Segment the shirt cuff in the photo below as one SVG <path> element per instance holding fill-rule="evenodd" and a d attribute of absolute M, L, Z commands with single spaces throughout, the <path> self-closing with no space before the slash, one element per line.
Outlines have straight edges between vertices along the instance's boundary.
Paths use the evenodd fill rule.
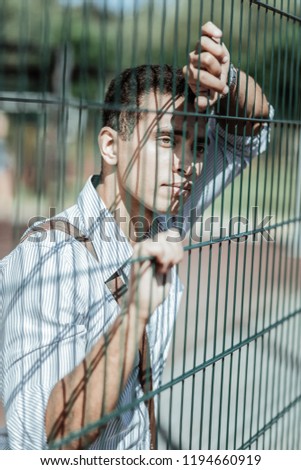
<path fill-rule="evenodd" d="M 218 127 L 218 135 L 221 141 L 227 140 L 228 147 L 233 148 L 236 154 L 240 153 L 243 158 L 247 163 L 253 158 L 263 153 L 267 150 L 268 144 L 270 141 L 270 122 L 265 122 L 262 126 L 260 131 L 257 135 L 251 136 L 244 136 L 236 134 L 232 134 L 228 132 L 221 126 Z M 274 108 L 270 104 L 269 109 L 269 121 L 273 119 L 274 115 Z"/>

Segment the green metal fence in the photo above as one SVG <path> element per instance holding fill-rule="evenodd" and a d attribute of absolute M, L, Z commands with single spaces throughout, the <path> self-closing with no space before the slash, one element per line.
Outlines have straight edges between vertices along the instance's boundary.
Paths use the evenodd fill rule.
<path fill-rule="evenodd" d="M 10 124 L 6 142 L 8 165 L 1 175 L 0 257 L 5 256 L 17 243 L 19 235 L 33 217 L 50 215 L 49 208 L 55 207 L 57 212 L 72 204 L 89 174 L 99 171 L 100 163 L 97 141 L 105 89 L 111 77 L 126 67 L 144 63 L 168 63 L 183 67 L 200 34 L 200 25 L 210 19 L 221 28 L 233 63 L 256 79 L 275 109 L 275 117 L 271 125 L 271 140 L 267 151 L 252 163 L 204 212 L 193 239 L 189 235 L 185 241 L 185 259 L 178 269 L 185 291 L 175 329 L 162 385 L 147 396 L 158 396 L 158 447 L 165 449 L 299 449 L 301 444 L 300 420 L 301 414 L 300 338 L 301 328 L 300 266 L 301 154 L 301 84 L 300 80 L 301 4 L 300 0 L 196 0 L 86 1 L 0 0 L 0 107 Z"/>

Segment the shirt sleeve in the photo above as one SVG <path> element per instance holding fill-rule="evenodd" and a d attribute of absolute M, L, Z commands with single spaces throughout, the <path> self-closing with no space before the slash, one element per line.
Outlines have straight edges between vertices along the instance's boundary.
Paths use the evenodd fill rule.
<path fill-rule="evenodd" d="M 270 123 L 263 124 L 260 132 L 254 136 L 242 136 L 228 133 L 221 125 L 217 125 L 216 119 L 210 118 L 208 128 L 208 143 L 202 173 L 196 181 L 191 195 L 185 204 L 184 209 L 184 230 L 186 232 L 194 222 L 212 202 L 233 180 L 250 162 L 255 157 L 267 151 L 269 140 L 270 142 Z M 274 109 L 270 105 L 269 120 L 273 119 L 274 113 Z"/>
<path fill-rule="evenodd" d="M 18 247 L 10 258 L 4 281 L 6 292 L 4 310 L 7 314 L 4 325 L 5 331 L 3 349 L 3 392 L 9 445 L 9 449 L 47 449 L 47 442 L 45 430 L 45 414 L 49 396 L 55 384 L 78 364 L 85 355 L 85 341 L 86 329 L 83 320 L 85 313 L 85 300 L 82 293 L 80 276 L 69 262 L 68 249 L 57 244 L 55 248 L 27 241 Z"/>

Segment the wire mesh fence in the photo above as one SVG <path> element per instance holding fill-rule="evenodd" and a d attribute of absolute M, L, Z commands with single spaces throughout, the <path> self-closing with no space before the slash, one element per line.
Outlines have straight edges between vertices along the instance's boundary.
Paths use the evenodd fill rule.
<path fill-rule="evenodd" d="M 232 141 L 230 101 L 224 109 L 219 97 L 214 108 L 208 107 L 201 115 L 206 119 L 205 130 L 215 144 L 211 161 L 206 161 L 207 141 L 202 174 L 212 173 L 209 197 L 204 190 L 199 196 L 198 213 L 184 239 L 184 259 L 176 269 L 184 290 L 173 330 L 169 324 L 176 315 L 176 302 L 168 301 L 161 313 L 167 316 L 166 324 L 156 316 L 148 336 L 163 337 L 161 349 L 152 356 L 154 380 L 153 389 L 129 395 L 115 409 L 70 435 L 52 445 L 56 448 L 80 438 L 81 446 L 90 431 L 101 428 L 106 437 L 99 445 L 117 447 L 135 423 L 134 409 L 141 409 L 146 398 L 154 397 L 156 416 L 156 438 L 158 449 L 300 449 L 301 388 L 299 340 L 301 328 L 300 267 L 301 142 L 300 81 L 301 2 L 297 0 L 189 0 L 185 2 L 177 0 L 58 0 L 51 2 L 39 0 L 1 0 L 0 31 L 0 188 L 0 257 L 5 257 L 16 247 L 24 230 L 38 220 L 55 216 L 74 204 L 89 175 L 101 172 L 102 162 L 97 142 L 99 131 L 104 124 L 102 111 L 118 109 L 123 96 L 115 90 L 115 102 L 105 103 L 105 93 L 112 78 L 126 68 L 146 64 L 157 64 L 183 68 L 202 33 L 201 27 L 210 20 L 223 31 L 223 39 L 235 67 L 253 77 L 275 110 L 275 117 L 256 117 L 270 131 L 270 141 L 262 153 L 236 175 L 237 153 L 248 158 L 246 127 L 253 117 L 233 115 L 243 125 L 242 138 L 235 129 Z M 29 404 L 37 396 L 46 401 L 50 393 L 42 388 L 48 372 L 50 352 L 47 348 L 35 356 L 28 370 L 23 357 L 13 357 L 20 365 L 19 382 L 4 396 L 4 381 L 1 392 L 7 418 L 15 413 L 13 403 L 26 380 L 31 386 Z M 53 267 L 62 263 L 57 250 L 54 265 L 40 268 L 31 294 L 40 308 L 43 303 L 40 290 L 46 276 L 57 287 L 47 290 L 47 302 L 61 308 L 57 315 L 57 324 L 70 321 L 64 310 L 64 266 Z M 0 340 L 5 344 L 10 327 L 7 305 L 17 305 L 16 312 L 24 313 L 30 302 L 21 295 L 29 281 L 25 258 L 19 255 L 19 270 L 25 274 L 9 303 L 2 299 Z M 75 289 L 87 289 L 87 296 L 94 295 L 91 284 L 99 281 L 96 268 L 91 269 L 88 282 L 81 277 L 85 262 L 75 249 L 71 260 L 79 269 L 73 281 L 72 297 L 67 299 L 76 320 L 82 315 Z M 32 421 L 26 429 L 27 411 L 22 404 L 17 411 L 20 429 L 32 436 Z M 97 321 L 97 311 L 105 307 L 101 298 L 94 302 L 87 300 L 91 324 Z M 196 122 L 200 115 L 199 110 L 174 109 L 166 112 L 178 117 L 188 113 Z M 69 358 L 71 348 L 54 351 L 61 359 L 65 355 L 74 367 L 80 357 Z M 142 165 L 144 183 L 159 171 Z M 25 316 L 19 322 L 18 331 L 28 331 L 30 319 Z M 114 247 L 109 261 L 114 265 L 114 256 L 123 259 L 123 249 Z M 20 333 L 23 353 L 35 354 Z M 257 140 L 255 133 L 251 133 L 249 145 L 259 154 Z M 94 343 L 94 332 L 86 336 L 85 353 Z M 142 112 L 154 111 L 152 100 L 144 102 Z M 104 430 L 113 419 L 117 424 L 108 436 Z M 130 447 L 135 447 L 140 438 L 134 429 Z M 1 368 L 5 368 L 7 349 L 2 348 Z M 37 248 L 33 256 L 42 261 L 44 250 Z M 167 362 L 163 368 L 156 354 L 166 356 Z M 64 331 L 56 331 L 56 341 L 64 340 Z M 180 197 L 179 214 L 183 215 L 185 201 Z M 181 289 L 176 283 L 172 294 L 175 299 Z M 28 447 L 25 436 L 16 446 Z M 38 437 L 32 448 L 44 446 Z M 39 331 L 40 344 L 44 344 L 44 333 Z M 164 79 L 160 77 L 158 89 L 162 90 Z M 209 123 L 212 119 L 217 123 L 212 131 Z M 229 175 L 227 169 L 230 159 L 233 165 Z M 104 313 L 104 324 L 112 322 Z M 136 103 L 129 111 L 138 112 Z M 144 209 L 139 214 L 144 217 L 148 211 Z M 187 124 L 184 118 L 182 125 L 185 132 Z M 173 222 L 174 213 L 167 211 Z M 194 164 L 197 151 L 194 144 Z"/>

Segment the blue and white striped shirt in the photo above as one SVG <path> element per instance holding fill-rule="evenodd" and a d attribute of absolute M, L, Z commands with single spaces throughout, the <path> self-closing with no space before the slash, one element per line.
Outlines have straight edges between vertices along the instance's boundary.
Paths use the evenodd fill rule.
<path fill-rule="evenodd" d="M 0 263 L 0 399 L 5 407 L 6 429 L 0 430 L 0 449 L 48 449 L 45 429 L 45 413 L 49 396 L 55 384 L 79 364 L 97 341 L 110 327 L 118 315 L 119 307 L 105 284 L 106 280 L 119 269 L 124 270 L 124 275 L 129 276 L 129 260 L 132 255 L 132 248 L 95 190 L 90 178 L 79 195 L 76 205 L 63 212 L 57 218 L 65 218 L 78 227 L 83 234 L 92 240 L 99 262 L 94 259 L 81 243 L 59 231 L 34 234 L 21 244 Z M 266 124 L 260 134 L 253 139 L 230 135 L 225 136 L 224 131 L 219 125 L 217 131 L 212 118 L 208 134 L 209 139 L 205 169 L 195 184 L 193 204 L 188 200 L 185 206 L 185 216 L 192 208 L 205 209 L 230 181 L 249 163 L 250 159 L 266 150 L 269 132 Z M 175 320 L 183 289 L 174 269 L 172 273 L 172 288 L 164 303 L 158 307 L 149 320 L 147 331 L 151 354 L 154 390 L 159 387 Z M 142 400 L 139 405 L 112 419 L 90 448 L 96 449 L 150 449 L 149 416 L 145 405 Z M 143 395 L 138 376 L 138 351 L 135 364 L 119 400 L 119 406 L 124 406 Z M 225 137 L 228 143 L 225 151 Z"/>

